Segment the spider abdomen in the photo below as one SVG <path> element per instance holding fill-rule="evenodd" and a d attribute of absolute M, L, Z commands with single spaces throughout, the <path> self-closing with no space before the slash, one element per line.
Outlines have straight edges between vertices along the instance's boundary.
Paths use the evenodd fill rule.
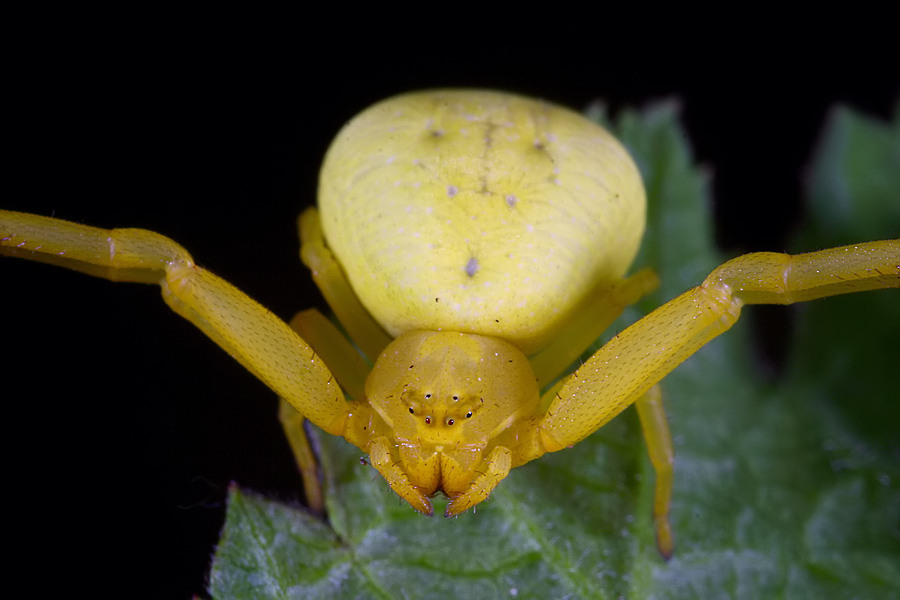
<path fill-rule="evenodd" d="M 323 165 L 319 201 L 324 234 L 363 304 L 391 335 L 414 329 L 465 331 L 504 338 L 529 353 L 541 348 L 597 286 L 620 279 L 632 261 L 643 234 L 645 199 L 639 172 L 621 144 L 599 126 L 572 111 L 530 99 L 494 92 L 435 91 L 400 96 L 375 105 L 351 121 L 337 137 Z"/>

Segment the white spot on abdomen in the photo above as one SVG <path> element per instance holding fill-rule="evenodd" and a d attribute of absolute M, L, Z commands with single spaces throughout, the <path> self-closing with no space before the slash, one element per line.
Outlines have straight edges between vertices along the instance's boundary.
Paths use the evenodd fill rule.
<path fill-rule="evenodd" d="M 465 267 L 465 272 L 469 277 L 473 277 L 477 272 L 479 268 L 479 264 L 476 258 L 470 258 Z"/>

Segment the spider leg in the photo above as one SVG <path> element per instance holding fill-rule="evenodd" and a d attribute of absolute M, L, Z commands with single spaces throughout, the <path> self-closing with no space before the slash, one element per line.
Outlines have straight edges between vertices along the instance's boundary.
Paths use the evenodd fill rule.
<path fill-rule="evenodd" d="M 383 349 L 390 343 L 391 339 L 371 316 L 359 300 L 349 283 L 340 265 L 326 244 L 321 227 L 317 208 L 312 207 L 305 210 L 298 219 L 298 225 L 301 242 L 301 260 L 311 271 L 313 279 L 330 307 L 353 340 L 373 364 Z"/>
<path fill-rule="evenodd" d="M 292 329 L 313 348 L 329 368 L 343 390 L 352 400 L 362 400 L 365 396 L 365 382 L 370 369 L 357 349 L 348 341 L 335 324 L 316 309 L 307 309 L 296 314 L 289 324 Z"/>
<path fill-rule="evenodd" d="M 541 444 L 546 451 L 555 451 L 576 443 L 609 421 L 634 402 L 672 370 L 708 342 L 731 327 L 737 321 L 743 304 L 786 304 L 846 293 L 900 287 L 900 239 L 858 244 L 803 254 L 753 253 L 736 258 L 715 269 L 701 284 L 660 307 L 612 339 L 561 385 L 548 391 L 555 397 L 542 399 L 542 405 L 548 407 L 540 427 Z"/>
<path fill-rule="evenodd" d="M 164 299 L 173 310 L 194 324 L 273 390 L 289 402 L 308 419 L 330 434 L 342 435 L 351 407 L 328 368 L 311 347 L 280 319 L 228 282 L 197 266 L 186 250 L 172 240 L 154 232 L 140 229 L 100 229 L 47 217 L 0 210 L 0 254 L 16 256 L 67 267 L 110 280 L 154 283 L 161 286 Z"/>
<path fill-rule="evenodd" d="M 657 275 L 649 269 L 643 269 L 610 288 L 601 290 L 592 296 L 590 300 L 562 330 L 547 347 L 529 358 L 540 388 L 544 387 L 558 377 L 581 356 L 626 308 L 657 287 L 659 283 Z"/>
<path fill-rule="evenodd" d="M 369 370 L 360 354 L 346 339 L 333 323 L 327 319 L 317 309 L 309 309 L 296 314 L 289 326 L 304 339 L 326 363 L 343 390 L 353 399 L 360 399 L 364 397 L 364 382 Z M 324 512 L 324 497 L 319 472 L 317 460 L 309 442 L 305 427 L 305 417 L 281 397 L 279 405 L 279 418 L 302 477 L 308 506 L 312 511 L 320 514 Z"/>
<path fill-rule="evenodd" d="M 648 453 L 656 475 L 653 512 L 658 549 L 666 559 L 671 558 L 674 546 L 673 537 L 668 517 L 670 500 L 672 495 L 674 454 L 673 444 L 662 401 L 662 393 L 659 385 L 656 385 L 635 402 L 645 440 L 647 444 Z"/>
<path fill-rule="evenodd" d="M 848 246 L 792 256 L 774 253 L 752 253 L 729 261 L 712 272 L 701 285 L 668 302 L 612 339 L 571 376 L 545 393 L 541 405 L 547 407 L 527 459 L 535 457 L 543 451 L 555 451 L 575 444 L 612 419 L 628 406 L 636 401 L 651 460 L 657 473 L 654 513 L 660 550 L 665 557 L 671 553 L 672 539 L 667 520 L 668 506 L 672 483 L 672 445 L 661 404 L 655 392 L 648 393 L 662 378 L 706 343 L 732 326 L 736 321 L 744 304 L 776 303 L 786 304 L 834 295 L 868 290 L 900 287 L 900 239 Z"/>
<path fill-rule="evenodd" d="M 282 398 L 279 398 L 279 420 L 281 424 L 302 478 L 307 505 L 312 512 L 320 515 L 324 513 L 324 496 L 319 474 L 318 464 L 304 427 L 305 419 L 291 404 Z"/>

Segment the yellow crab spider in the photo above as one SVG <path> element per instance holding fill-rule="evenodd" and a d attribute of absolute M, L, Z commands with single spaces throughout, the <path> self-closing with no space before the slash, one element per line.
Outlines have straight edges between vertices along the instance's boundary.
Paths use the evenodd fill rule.
<path fill-rule="evenodd" d="M 578 442 L 635 403 L 657 477 L 654 510 L 659 551 L 670 556 L 673 545 L 668 519 L 674 453 L 656 383 L 681 362 L 736 321 L 744 304 L 798 302 L 838 294 L 900 286 L 900 240 L 869 242 L 798 255 L 755 253 L 736 258 L 715 269 L 703 282 L 621 332 L 570 375 L 566 370 L 620 313 L 657 284 L 653 272 L 627 273 L 643 236 L 645 201 L 640 175 L 624 147 L 604 129 L 569 110 L 527 98 L 487 91 L 435 91 L 404 95 L 381 102 L 354 118 L 338 135 L 323 164 L 318 205 L 300 215 L 301 256 L 348 337 L 316 310 L 301 312 L 289 326 L 226 281 L 197 266 L 186 250 L 161 234 L 139 229 L 106 230 L 35 215 L 0 210 L 0 253 L 51 263 L 113 280 L 158 283 L 169 306 L 199 328 L 284 399 L 280 416 L 303 472 L 311 507 L 322 508 L 313 462 L 301 425 L 304 419 L 359 446 L 397 494 L 423 514 L 433 513 L 430 498 L 441 491 L 450 498 L 445 514 L 456 516 L 486 499 L 510 469 Z"/>

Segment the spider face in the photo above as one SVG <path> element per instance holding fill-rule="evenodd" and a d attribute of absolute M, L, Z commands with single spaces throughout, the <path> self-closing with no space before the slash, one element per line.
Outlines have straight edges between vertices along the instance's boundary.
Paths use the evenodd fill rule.
<path fill-rule="evenodd" d="M 397 444 L 413 443 L 437 452 L 462 447 L 486 449 L 491 441 L 512 425 L 521 415 L 535 410 L 538 402 L 538 388 L 528 361 L 517 348 L 499 339 L 455 332 L 431 332 L 415 331 L 402 335 L 385 349 L 368 377 L 366 391 L 367 399 L 392 430 Z"/>

